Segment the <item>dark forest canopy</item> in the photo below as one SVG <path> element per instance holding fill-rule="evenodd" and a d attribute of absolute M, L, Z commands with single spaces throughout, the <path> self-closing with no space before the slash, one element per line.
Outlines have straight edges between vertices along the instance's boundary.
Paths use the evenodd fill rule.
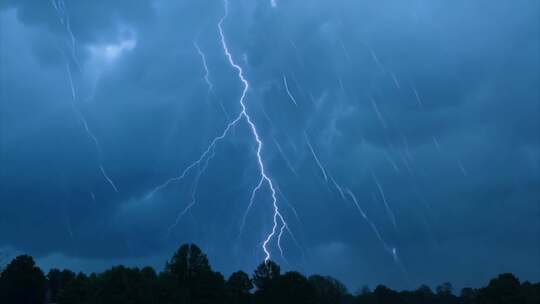
<path fill-rule="evenodd" d="M 502 274 L 490 281 L 487 286 L 480 288 L 465 288 L 458 292 L 454 291 L 450 283 L 443 283 L 434 290 L 424 284 L 413 291 L 395 291 L 380 284 L 373 291 L 366 287 L 352 295 L 340 281 L 328 276 L 314 275 L 307 277 L 298 272 L 292 271 L 283 273 L 278 265 L 271 261 L 259 265 L 251 276 L 243 271 L 234 272 L 227 279 L 220 273 L 212 270 L 207 256 L 195 244 L 183 244 L 166 264 L 164 271 L 158 273 L 150 267 L 138 268 L 130 268 L 119 265 L 101 273 L 88 275 L 81 273 L 77 274 L 69 270 L 52 269 L 46 275 L 35 263 L 31 256 L 22 255 L 15 258 L 3 268 L 0 274 L 0 303 L 21 304 L 32 304 L 55 303 L 63 304 L 94 303 L 107 304 L 170 303 L 211 304 L 275 303 L 352 304 L 428 304 L 432 303 L 457 304 L 540 304 L 540 283 L 521 282 L 511 273 Z"/>

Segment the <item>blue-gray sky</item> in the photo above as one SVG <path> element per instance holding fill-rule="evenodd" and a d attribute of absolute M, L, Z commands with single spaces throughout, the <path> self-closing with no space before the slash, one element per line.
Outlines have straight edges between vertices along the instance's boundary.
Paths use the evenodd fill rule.
<path fill-rule="evenodd" d="M 428 1 L 327 1 L 275 0 L 229 0 L 229 14 L 222 25 L 233 60 L 242 67 L 250 85 L 245 102 L 263 143 L 261 156 L 277 192 L 278 204 L 291 232 L 283 235 L 284 258 L 280 256 L 275 237 L 269 245 L 272 256 L 283 268 L 333 275 L 352 289 L 382 283 L 398 289 L 449 281 L 458 286 L 480 286 L 497 273 L 512 272 L 525 280 L 540 281 L 540 46 L 539 3 L 533 0 L 502 1 Z M 273 210 L 269 188 L 264 186 L 256 197 L 241 234 L 239 230 L 252 191 L 260 177 L 256 154 L 257 146 L 248 124 L 241 120 L 215 148 L 207 168 L 200 177 L 194 207 L 177 221 L 177 215 L 190 203 L 199 168 L 150 196 L 152 190 L 190 165 L 238 114 L 242 83 L 224 54 L 217 25 L 224 12 L 223 1 L 7 1 L 0 3 L 0 247 L 4 252 L 33 254 L 44 268 L 65 267 L 85 271 L 99 271 L 118 263 L 162 267 L 175 248 L 183 242 L 197 242 L 208 255 L 214 268 L 227 274 L 236 269 L 250 271 L 265 258 L 260 244 L 271 230 Z M 205 55 L 208 76 L 197 48 Z"/>

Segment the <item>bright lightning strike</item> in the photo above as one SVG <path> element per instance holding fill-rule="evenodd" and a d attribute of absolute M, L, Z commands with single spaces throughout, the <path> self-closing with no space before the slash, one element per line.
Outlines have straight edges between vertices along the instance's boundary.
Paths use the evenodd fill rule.
<path fill-rule="evenodd" d="M 214 85 L 211 80 L 210 78 L 210 74 L 208 65 L 205 53 L 202 50 L 196 41 L 194 41 L 193 44 L 197 52 L 201 59 L 202 64 L 204 71 L 204 75 L 203 77 L 206 84 L 208 88 L 207 93 L 208 97 L 211 93 L 214 97 L 218 97 L 215 94 L 214 89 Z M 223 103 L 220 98 L 215 98 L 218 100 L 221 110 L 227 119 L 227 120 L 231 120 L 228 113 L 223 104 Z"/>
<path fill-rule="evenodd" d="M 51 3 L 57 14 L 59 18 L 60 23 L 64 26 L 69 36 L 70 40 L 70 47 L 72 58 L 79 70 L 81 70 L 81 66 L 76 55 L 76 40 L 74 35 L 71 29 L 71 25 L 69 15 L 65 4 L 63 0 L 51 0 Z"/>
<path fill-rule="evenodd" d="M 202 63 L 204 68 L 205 73 L 204 78 L 205 81 L 208 86 L 208 89 L 209 93 L 213 91 L 213 84 L 210 80 L 209 75 L 210 74 L 209 71 L 207 63 L 205 54 L 202 51 L 199 46 L 195 41 L 194 44 L 193 42 L 195 49 L 196 47 L 197 52 L 201 58 Z"/>
<path fill-rule="evenodd" d="M 263 144 L 260 138 L 255 125 L 252 121 L 248 113 L 244 101 L 249 88 L 249 83 L 244 76 L 243 69 L 237 64 L 235 62 L 228 48 L 222 26 L 223 23 L 228 16 L 228 0 L 224 0 L 225 13 L 218 24 L 219 33 L 221 38 L 221 43 L 225 54 L 231 66 L 238 71 L 238 76 L 243 84 L 243 90 L 239 101 L 242 110 L 240 116 L 245 118 L 250 127 L 255 140 L 257 144 L 257 149 L 256 154 L 261 176 L 259 184 L 252 192 L 252 200 L 264 182 L 267 184 L 271 192 L 272 203 L 274 211 L 273 218 L 273 224 L 272 231 L 267 236 L 263 243 L 262 248 L 265 253 L 265 262 L 270 259 L 271 255 L 268 249 L 268 245 L 271 240 L 275 236 L 278 225 L 278 220 L 280 220 L 282 226 L 286 226 L 286 222 L 280 212 L 277 202 L 276 192 L 272 181 L 267 175 L 261 154 Z M 281 252 L 282 250 L 280 241 L 282 233 L 279 233 L 278 246 Z"/>
<path fill-rule="evenodd" d="M 169 227 L 168 231 L 168 235 L 169 235 L 179 222 L 184 215 L 191 210 L 191 209 L 196 203 L 196 195 L 198 188 L 201 176 L 206 170 L 209 164 L 209 162 L 215 155 L 215 151 L 214 146 L 211 150 L 211 153 L 209 157 L 207 157 L 205 162 L 203 166 L 198 171 L 193 183 L 191 191 L 191 200 L 189 204 L 185 207 L 183 211 L 178 214 L 176 218 L 174 223 Z"/>
<path fill-rule="evenodd" d="M 273 211 L 272 221 L 273 219 L 272 229 L 267 235 L 262 244 L 262 249 L 265 254 L 265 262 L 269 261 L 271 257 L 271 253 L 268 247 L 274 238 L 277 238 L 277 246 L 283 258 L 283 250 L 281 243 L 285 230 L 294 238 L 280 210 L 277 199 L 276 189 L 272 181 L 267 172 L 262 156 L 263 143 L 259 135 L 256 125 L 249 114 L 245 100 L 250 87 L 249 81 L 245 78 L 243 68 L 235 62 L 228 46 L 223 28 L 223 24 L 229 15 L 229 4 L 228 0 L 223 0 L 225 13 L 217 25 L 221 44 L 224 54 L 232 68 L 236 71 L 242 85 L 242 90 L 241 95 L 238 101 L 241 109 L 240 113 L 228 124 L 219 136 L 215 137 L 207 148 L 196 161 L 190 164 L 179 176 L 171 178 L 155 188 L 150 192 L 149 197 L 173 183 L 183 180 L 194 168 L 199 168 L 192 191 L 192 200 L 184 210 L 179 213 L 173 225 L 169 228 L 169 232 L 175 227 L 183 215 L 189 211 L 196 202 L 195 195 L 200 177 L 206 170 L 209 161 L 213 158 L 216 145 L 228 135 L 230 130 L 242 120 L 247 123 L 257 146 L 256 150 L 256 154 L 260 177 L 258 183 L 252 191 L 249 203 L 242 220 L 241 229 L 243 228 L 247 216 L 254 203 L 257 193 L 265 186 L 269 188 Z M 200 52 L 204 63 L 205 61 L 204 53 Z M 201 50 L 196 46 L 199 52 Z M 206 71 L 207 66 L 204 64 Z"/>

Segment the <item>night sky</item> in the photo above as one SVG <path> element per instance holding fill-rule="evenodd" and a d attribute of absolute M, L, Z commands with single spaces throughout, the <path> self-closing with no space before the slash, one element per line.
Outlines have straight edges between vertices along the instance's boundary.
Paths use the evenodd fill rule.
<path fill-rule="evenodd" d="M 55 267 L 87 272 L 103 270 L 115 264 L 162 267 L 180 243 L 195 242 L 208 254 L 213 268 L 227 275 L 238 268 L 250 272 L 265 259 L 264 240 L 271 258 L 287 269 L 331 275 L 343 281 L 351 290 L 382 283 L 396 289 L 451 282 L 457 287 L 479 286 L 498 273 L 513 272 L 523 280 L 540 281 L 540 6 L 536 0 L 413 0 L 409 1 L 305 0 L 229 0 L 227 16 L 223 0 L 143 1 L 4 1 L 0 5 L 0 251 L 4 255 L 32 254 L 44 270 Z M 271 196 L 275 190 L 277 217 Z M 257 158 L 259 148 L 263 173 Z"/>

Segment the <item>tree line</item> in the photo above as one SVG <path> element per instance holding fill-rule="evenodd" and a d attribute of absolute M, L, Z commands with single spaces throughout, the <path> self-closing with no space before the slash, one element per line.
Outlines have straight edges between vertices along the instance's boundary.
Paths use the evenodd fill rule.
<path fill-rule="evenodd" d="M 373 291 L 366 287 L 356 294 L 351 294 L 341 282 L 329 276 L 314 275 L 307 277 L 298 272 L 292 271 L 282 273 L 280 267 L 272 261 L 265 262 L 259 265 L 251 276 L 242 271 L 233 272 L 226 280 L 221 273 L 212 270 L 206 255 L 195 244 L 185 244 L 180 247 L 166 264 L 164 270 L 158 273 L 152 267 L 132 268 L 117 266 L 98 274 L 75 273 L 69 270 L 51 269 L 46 275 L 35 263 L 31 256 L 21 255 L 15 258 L 0 271 L 0 303 L 11 304 L 143 304 L 283 304 L 291 303 L 302 304 L 447 304 L 540 304 L 540 283 L 521 282 L 512 274 L 502 274 L 491 280 L 487 286 L 478 289 L 464 288 L 457 296 L 450 283 L 443 283 L 434 290 L 425 285 L 411 291 L 396 291 L 380 284 Z"/>

